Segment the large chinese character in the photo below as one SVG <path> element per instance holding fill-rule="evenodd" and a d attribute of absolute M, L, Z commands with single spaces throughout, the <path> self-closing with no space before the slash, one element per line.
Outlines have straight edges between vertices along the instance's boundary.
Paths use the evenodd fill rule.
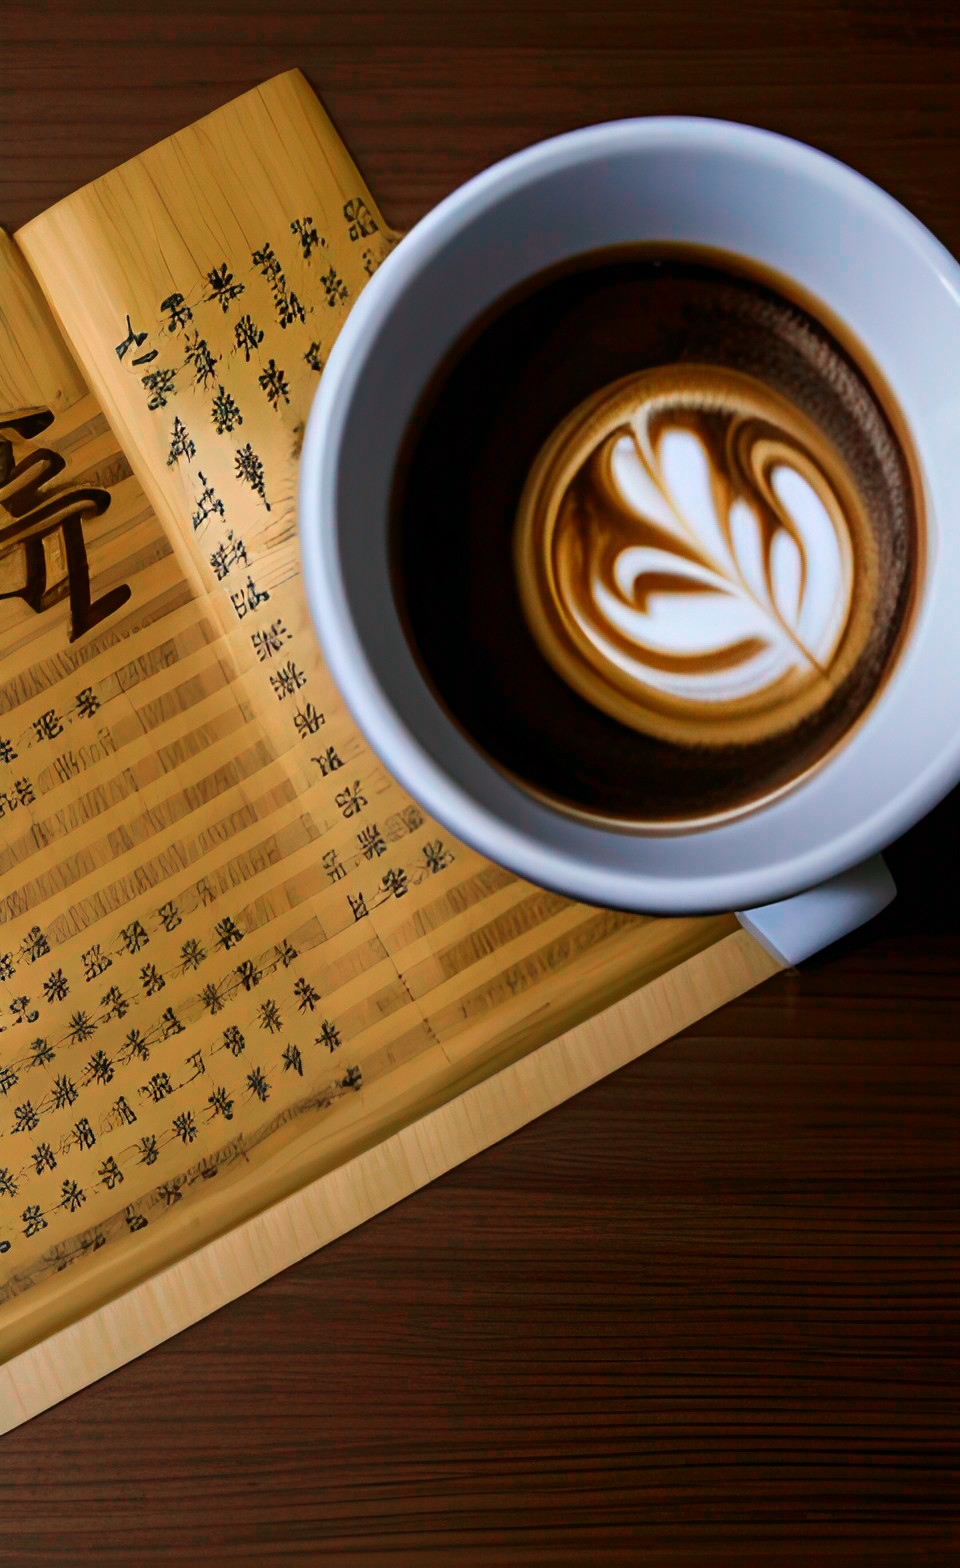
<path fill-rule="evenodd" d="M 97 600 L 92 599 L 83 523 L 103 515 L 112 502 L 108 490 L 55 482 L 68 466 L 64 458 L 48 448 L 31 447 L 19 457 L 20 441 L 36 435 L 53 421 L 50 413 L 16 418 L 0 415 L 0 581 L 4 584 L 0 600 L 19 598 L 37 614 L 70 597 L 70 642 L 78 640 L 127 603 L 132 592 L 127 584 L 112 588 Z M 60 549 L 50 547 L 55 535 L 59 537 Z M 50 581 L 50 569 L 57 562 L 57 575 Z"/>
<path fill-rule="evenodd" d="M 244 1052 L 245 1046 L 245 1038 L 237 1026 L 233 1025 L 227 1027 L 224 1031 L 223 1044 L 235 1058 Z"/>

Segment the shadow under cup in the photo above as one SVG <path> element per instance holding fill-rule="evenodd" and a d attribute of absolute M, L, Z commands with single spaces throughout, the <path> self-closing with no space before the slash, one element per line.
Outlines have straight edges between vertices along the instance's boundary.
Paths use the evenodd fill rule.
<path fill-rule="evenodd" d="M 651 246 L 583 255 L 529 281 L 472 325 L 447 355 L 412 415 L 395 473 L 390 517 L 393 588 L 409 641 L 426 679 L 460 730 L 515 781 L 556 806 L 618 826 L 677 830 L 749 809 L 796 783 L 845 739 L 880 690 L 907 629 L 920 558 L 921 504 L 909 438 L 889 392 L 861 349 L 790 283 L 740 259 L 692 247 Z M 845 618 L 822 669 L 788 638 L 771 587 L 770 563 L 780 545 L 796 548 L 799 605 L 816 599 L 818 561 L 800 553 L 790 514 L 778 516 L 772 483 L 792 454 L 827 487 L 837 515 L 820 512 L 823 557 L 835 553 Z M 715 607 L 741 615 L 731 643 L 661 656 L 657 666 L 629 662 L 637 650 L 612 617 L 655 628 L 672 613 L 667 644 L 682 618 L 696 636 Z M 699 537 L 678 502 L 672 511 L 651 429 L 707 460 L 713 491 Z M 750 527 L 766 602 L 716 545 L 732 546 L 733 519 Z M 652 489 L 646 517 L 617 486 L 613 468 L 625 451 L 637 482 Z M 684 691 L 736 687 L 738 671 L 746 682 L 740 702 L 687 699 Z M 582 420 L 585 432 L 573 480 L 562 432 Z M 631 387 L 655 412 L 638 437 L 629 421 Z M 595 408 L 610 387 L 626 408 L 596 429 Z M 647 675 L 647 705 L 620 672 L 626 666 Z M 631 557 L 655 563 L 618 589 Z"/>

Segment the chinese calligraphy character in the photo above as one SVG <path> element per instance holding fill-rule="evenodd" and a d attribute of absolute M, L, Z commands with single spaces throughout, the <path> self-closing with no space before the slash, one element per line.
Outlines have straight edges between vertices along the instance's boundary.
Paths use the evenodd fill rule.
<path fill-rule="evenodd" d="M 95 979 L 111 966 L 112 960 L 102 953 L 100 945 L 96 944 L 82 954 L 82 960 L 85 980 L 89 982 Z"/>
<path fill-rule="evenodd" d="M 51 974 L 43 984 L 45 1000 L 49 1003 L 64 1000 L 69 993 L 69 985 L 63 974 L 62 969 L 58 969 Z"/>
<path fill-rule="evenodd" d="M 235 472 L 238 479 L 249 486 L 260 499 L 268 512 L 272 509 L 265 495 L 265 479 L 263 462 L 253 450 L 249 442 L 235 451 Z"/>
<path fill-rule="evenodd" d="M 169 1075 L 165 1072 L 158 1072 L 152 1076 L 145 1087 L 145 1092 L 147 1092 L 154 1103 L 158 1103 L 173 1092 L 173 1087 Z"/>
<path fill-rule="evenodd" d="M 319 766 L 321 775 L 325 777 L 343 766 L 343 762 L 333 746 L 329 746 L 322 755 L 312 757 L 313 761 Z"/>
<path fill-rule="evenodd" d="M 106 1011 L 105 1017 L 120 1020 L 124 1018 L 129 1010 L 130 1004 L 117 985 L 113 985 L 101 999 L 101 1005 L 105 1007 Z"/>
<path fill-rule="evenodd" d="M 82 1148 L 91 1148 L 96 1142 L 96 1138 L 88 1118 L 81 1118 L 74 1128 L 74 1132 L 78 1146 Z"/>
<path fill-rule="evenodd" d="M 291 635 L 282 621 L 276 621 L 265 630 L 253 634 L 250 640 L 260 662 L 264 662 L 281 650 L 284 642 L 291 640 Z"/>
<path fill-rule="evenodd" d="M 261 1068 L 257 1066 L 247 1076 L 247 1084 L 251 1090 L 261 1102 L 266 1102 L 270 1092 L 270 1086 Z"/>
<path fill-rule="evenodd" d="M 46 1039 L 39 1037 L 31 1041 L 31 1056 L 30 1063 L 31 1067 L 47 1065 L 54 1060 L 55 1052 L 49 1045 Z"/>
<path fill-rule="evenodd" d="M 123 928 L 121 934 L 128 954 L 136 954 L 150 941 L 147 931 L 139 920 L 135 920 L 128 926 Z"/>
<path fill-rule="evenodd" d="M 233 1025 L 225 1028 L 223 1038 L 225 1049 L 226 1047 L 235 1058 L 244 1052 L 246 1040 L 237 1026 Z"/>
<path fill-rule="evenodd" d="M 324 1019 L 321 1026 L 321 1032 L 314 1043 L 325 1045 L 331 1053 L 342 1045 L 342 1040 L 340 1030 L 328 1020 Z"/>
<path fill-rule="evenodd" d="M 205 339 L 201 338 L 198 331 L 194 330 L 192 336 L 186 339 L 185 361 L 192 371 L 194 383 L 205 390 L 208 382 L 214 375 L 219 356 L 213 355 Z"/>
<path fill-rule="evenodd" d="M 338 860 L 336 848 L 323 853 L 322 863 L 331 884 L 346 877 L 346 870 Z"/>
<path fill-rule="evenodd" d="M 208 1102 L 213 1108 L 214 1115 L 221 1115 L 227 1120 L 233 1119 L 233 1112 L 234 1102 L 223 1086 L 214 1089 L 209 1097 Z"/>
<path fill-rule="evenodd" d="M 342 814 L 345 819 L 358 815 L 367 806 L 368 802 L 360 787 L 360 781 L 356 780 L 352 788 L 348 787 L 337 794 L 335 798 L 337 806 L 341 808 Z"/>
<path fill-rule="evenodd" d="M 60 1206 L 66 1208 L 69 1213 L 74 1213 L 85 1201 L 85 1193 L 76 1182 L 64 1179 L 61 1190 L 62 1194 Z"/>
<path fill-rule="evenodd" d="M 70 1044 L 84 1043 L 94 1035 L 97 1026 L 83 1011 L 78 1011 L 71 1017 L 67 1037 Z"/>
<path fill-rule="evenodd" d="M 269 600 L 270 596 L 269 591 L 259 591 L 249 575 L 245 588 L 236 592 L 231 595 L 231 602 L 238 618 L 242 619 L 247 613 L 255 611 L 262 602 Z"/>
<path fill-rule="evenodd" d="M 361 892 L 356 895 L 347 895 L 349 905 L 355 922 L 367 917 L 369 913 L 366 903 L 365 897 Z"/>
<path fill-rule="evenodd" d="M 140 979 L 147 996 L 151 997 L 165 987 L 165 981 L 163 975 L 159 973 L 155 964 L 147 963 L 140 969 Z"/>
<path fill-rule="evenodd" d="M 53 1150 L 48 1142 L 41 1142 L 37 1147 L 32 1156 L 36 1174 L 41 1175 L 45 1169 L 57 1169 L 57 1162 Z"/>
<path fill-rule="evenodd" d="M 350 240 L 355 243 L 361 238 L 367 238 L 378 230 L 378 226 L 365 201 L 358 197 L 350 200 L 344 205 L 343 214 L 348 226 L 348 232 Z"/>
<path fill-rule="evenodd" d="M 56 1078 L 53 1091 L 53 1101 L 54 1109 L 62 1109 L 73 1105 L 79 1097 L 79 1093 L 73 1081 L 64 1074 Z"/>
<path fill-rule="evenodd" d="M 160 310 L 168 314 L 168 319 L 165 324 L 168 333 L 173 333 L 184 328 L 187 322 L 193 319 L 193 312 L 185 302 L 182 293 L 174 292 L 161 302 Z"/>
<path fill-rule="evenodd" d="M 34 732 L 38 741 L 50 740 L 63 734 L 63 725 L 59 715 L 51 708 L 43 712 L 33 723 Z"/>
<path fill-rule="evenodd" d="M 270 676 L 270 683 L 276 693 L 278 700 L 282 701 L 287 696 L 294 695 L 296 691 L 306 683 L 306 676 L 299 670 L 291 660 L 286 665 L 280 668 L 277 673 Z"/>
<path fill-rule="evenodd" d="M 331 265 L 326 273 L 320 275 L 320 282 L 325 291 L 326 304 L 331 308 L 346 301 L 349 297 L 349 290 L 335 268 Z"/>
<path fill-rule="evenodd" d="M 182 967 L 185 973 L 188 970 L 195 971 L 205 959 L 206 952 L 199 940 L 195 938 L 190 938 L 182 945 L 181 952 Z"/>
<path fill-rule="evenodd" d="M 169 933 L 176 929 L 182 922 L 179 909 L 171 899 L 158 909 L 157 914 L 165 932 Z"/>
<path fill-rule="evenodd" d="M 167 406 L 169 398 L 175 391 L 175 372 L 171 369 L 160 369 L 142 377 L 141 382 L 146 391 L 150 394 L 147 405 L 148 411 L 156 411 Z"/>
<path fill-rule="evenodd" d="M 31 1204 L 23 1211 L 22 1218 L 25 1223 L 24 1232 L 25 1237 L 29 1239 L 37 1235 L 42 1228 L 47 1228 L 47 1221 L 43 1216 L 38 1204 Z"/>
<path fill-rule="evenodd" d="M 226 541 L 218 545 L 210 557 L 210 563 L 218 580 L 222 581 L 229 572 L 232 566 L 241 561 L 244 565 L 248 565 L 248 560 L 244 544 L 242 539 L 234 537 L 234 533 L 231 528 L 227 533 Z"/>
<path fill-rule="evenodd" d="M 12 1066 L 8 1066 L 0 1065 L 0 1093 L 6 1096 L 19 1080 L 19 1076 Z"/>
<path fill-rule="evenodd" d="M 136 1122 L 138 1118 L 124 1096 L 120 1096 L 114 1104 L 112 1108 L 113 1113 L 118 1119 L 121 1124 L 132 1124 Z"/>
<path fill-rule="evenodd" d="M 274 359 L 270 358 L 265 369 L 258 376 L 259 385 L 264 390 L 268 403 L 276 409 L 281 399 L 289 404 L 289 386 L 283 371 L 278 368 Z"/>
<path fill-rule="evenodd" d="M 308 1009 L 312 1012 L 321 999 L 320 994 L 305 977 L 301 976 L 294 982 L 294 993 L 298 999 L 298 1011 L 302 1012 Z"/>
<path fill-rule="evenodd" d="M 128 1228 L 131 1233 L 135 1233 L 147 1227 L 148 1222 L 145 1216 L 134 1211 L 132 1207 L 124 1210 L 124 1215 Z"/>
<path fill-rule="evenodd" d="M 312 702 L 307 701 L 302 709 L 298 709 L 294 716 L 294 723 L 298 734 L 302 740 L 318 732 L 319 728 L 325 724 L 325 715 L 317 710 Z"/>
<path fill-rule="evenodd" d="M 0 1196 L 4 1196 L 15 1197 L 18 1190 L 18 1185 L 7 1166 L 0 1168 Z"/>
<path fill-rule="evenodd" d="M 347 1069 L 341 1082 L 342 1088 L 349 1088 L 358 1091 L 362 1086 L 362 1072 L 360 1066 L 354 1065 Z"/>
<path fill-rule="evenodd" d="M 220 983 L 210 982 L 199 992 L 200 999 L 204 1006 L 212 1015 L 222 1010 L 226 1004 L 226 1000 L 222 993 L 224 981 Z"/>
<path fill-rule="evenodd" d="M 87 1065 L 87 1082 L 92 1081 L 102 1084 L 106 1084 L 112 1081 L 114 1074 L 113 1066 L 111 1061 L 102 1049 L 94 1053 Z"/>
<path fill-rule="evenodd" d="M 192 461 L 196 451 L 195 444 L 189 435 L 188 430 L 179 416 L 175 416 L 171 435 L 169 451 L 167 459 L 167 466 L 171 466 L 185 456 L 188 462 Z"/>
<path fill-rule="evenodd" d="M 36 803 L 36 796 L 32 782 L 25 777 L 14 781 L 14 787 L 17 799 L 14 806 L 25 807 Z"/>
<path fill-rule="evenodd" d="M 101 702 L 91 686 L 83 689 L 77 694 L 74 705 L 77 711 L 78 717 L 85 718 L 93 717 L 101 707 Z"/>
<path fill-rule="evenodd" d="M 146 1135 L 139 1140 L 138 1146 L 140 1153 L 139 1164 L 149 1165 L 155 1163 L 159 1157 L 158 1140 L 156 1135 Z"/>
<path fill-rule="evenodd" d="M 369 860 L 386 852 L 387 846 L 385 840 L 376 823 L 375 823 L 362 830 L 357 835 L 357 841 L 363 851 L 364 857 Z"/>
<path fill-rule="evenodd" d="M 139 1029 L 133 1027 L 125 1038 L 121 1049 L 120 1062 L 125 1065 L 135 1058 L 145 1061 L 149 1060 L 150 1053 L 148 1044 Z"/>
<path fill-rule="evenodd" d="M 193 1081 L 196 1077 L 204 1075 L 206 1070 L 203 1058 L 203 1053 L 202 1048 L 194 1052 L 185 1059 L 187 1064 L 193 1066 L 194 1070 L 189 1081 Z"/>
<path fill-rule="evenodd" d="M 236 971 L 244 990 L 249 991 L 258 985 L 262 979 L 262 970 L 257 968 L 253 960 L 248 959 L 241 962 Z"/>
<path fill-rule="evenodd" d="M 218 302 L 223 313 L 228 313 L 230 303 L 246 290 L 244 284 L 234 282 L 234 274 L 228 271 L 226 261 L 220 267 L 211 269 L 206 275 L 211 288 L 211 294 L 204 296 L 205 302 Z"/>
<path fill-rule="evenodd" d="M 309 259 L 313 249 L 321 245 L 320 239 L 312 217 L 308 216 L 301 219 L 293 220 L 290 225 L 290 229 L 293 234 L 298 235 L 304 259 Z"/>
<path fill-rule="evenodd" d="M 407 872 L 401 869 L 389 868 L 382 878 L 382 885 L 386 893 L 391 893 L 398 899 L 404 896 L 409 891 L 407 883 Z"/>
<path fill-rule="evenodd" d="M 425 863 L 430 872 L 434 874 L 438 873 L 451 864 L 455 858 L 452 852 L 444 848 L 443 841 L 439 839 L 425 844 L 423 852 Z"/>
<path fill-rule="evenodd" d="M 111 1191 L 125 1180 L 114 1156 L 108 1156 L 99 1168 L 98 1174 L 109 1191 Z"/>
<path fill-rule="evenodd" d="M 245 934 L 237 925 L 233 917 L 226 917 L 215 924 L 217 935 L 217 946 L 227 950 L 241 940 Z"/>
<path fill-rule="evenodd" d="M 314 340 L 303 355 L 303 359 L 311 369 L 319 373 L 324 369 L 324 360 L 322 356 L 320 343 Z"/>
<path fill-rule="evenodd" d="M 35 1023 L 39 1016 L 37 1010 L 31 1010 L 28 997 L 24 995 L 14 998 L 10 1004 L 9 1011 L 13 1014 L 16 1023 Z"/>
<path fill-rule="evenodd" d="M 243 424 L 243 419 L 238 403 L 221 383 L 212 403 L 211 415 L 217 434 L 232 433 L 235 428 Z"/>
<path fill-rule="evenodd" d="M 176 1015 L 173 1006 L 168 1006 L 161 1016 L 162 1039 L 166 1039 L 185 1031 L 185 1027 Z"/>
<path fill-rule="evenodd" d="M 282 1028 L 282 1022 L 277 1003 L 271 999 L 260 1005 L 258 1011 L 259 1021 L 262 1028 L 271 1033 L 278 1033 Z"/>
<path fill-rule="evenodd" d="M 0 980 L 8 980 L 13 978 L 15 973 L 15 962 L 10 952 L 0 953 Z"/>
<path fill-rule="evenodd" d="M 236 349 L 244 352 L 245 362 L 249 363 L 252 352 L 257 352 L 259 345 L 263 340 L 264 333 L 254 322 L 248 313 L 240 317 L 235 325 L 234 332 Z"/>
<path fill-rule="evenodd" d="M 0 762 L 7 764 L 18 758 L 18 753 L 9 739 L 0 738 Z"/>
<path fill-rule="evenodd" d="M 286 1046 L 282 1054 L 283 1068 L 284 1072 L 291 1070 L 303 1077 L 303 1070 L 302 1056 L 298 1047 L 291 1043 Z"/>
<path fill-rule="evenodd" d="M 290 942 L 285 938 L 276 947 L 277 961 L 286 969 L 299 955 L 298 950 L 294 948 Z"/>
<path fill-rule="evenodd" d="M 115 351 L 118 358 L 122 361 L 132 347 L 141 348 L 148 336 L 147 332 L 136 333 L 132 327 L 130 314 L 126 315 L 127 335 L 123 342 L 115 347 Z M 155 349 L 133 359 L 131 363 L 136 366 L 144 363 L 148 363 L 158 356 Z"/>
<path fill-rule="evenodd" d="M 197 507 L 190 517 L 194 531 L 199 531 L 204 525 L 210 516 L 216 514 L 222 518 L 224 514 L 224 503 L 217 496 L 213 487 L 209 485 L 204 474 L 198 470 L 198 476 L 200 483 L 204 487 L 198 500 Z"/>
<path fill-rule="evenodd" d="M 185 1111 L 178 1114 L 173 1120 L 173 1130 L 184 1144 L 192 1143 L 196 1139 L 198 1131 L 193 1113 L 189 1111 Z"/>

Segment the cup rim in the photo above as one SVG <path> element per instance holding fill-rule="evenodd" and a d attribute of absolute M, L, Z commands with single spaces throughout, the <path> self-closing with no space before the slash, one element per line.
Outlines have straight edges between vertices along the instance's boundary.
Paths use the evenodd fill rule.
<path fill-rule="evenodd" d="M 337 543 L 337 479 L 341 446 L 354 394 L 378 340 L 379 328 L 411 279 L 445 243 L 500 200 L 549 175 L 602 154 L 656 150 L 665 144 L 715 153 L 719 149 L 811 175 L 892 220 L 960 307 L 960 266 L 936 237 L 891 194 L 831 155 L 773 131 L 709 117 L 657 116 L 603 122 L 541 141 L 496 163 L 448 195 L 406 234 L 360 294 L 332 350 L 308 417 L 301 458 L 298 497 L 301 556 L 309 606 L 329 667 L 342 697 L 380 759 L 416 800 L 467 843 L 533 881 L 590 903 L 670 914 L 758 907 L 812 887 L 875 853 L 935 805 L 960 777 L 960 734 L 946 739 L 923 771 L 863 820 L 796 855 L 786 843 L 783 856 L 748 869 L 679 877 L 590 862 L 558 846 L 546 846 L 465 791 L 434 758 L 389 700 L 365 651 L 352 618 Z"/>

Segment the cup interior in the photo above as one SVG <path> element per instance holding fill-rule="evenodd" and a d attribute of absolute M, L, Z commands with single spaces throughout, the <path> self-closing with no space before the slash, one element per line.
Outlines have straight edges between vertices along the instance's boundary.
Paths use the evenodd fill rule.
<path fill-rule="evenodd" d="M 875 851 L 929 807 L 960 774 L 960 619 L 951 608 L 960 574 L 960 524 L 953 518 L 960 478 L 960 268 L 934 238 L 889 196 L 844 166 L 802 145 L 745 127 L 705 121 L 644 120 L 579 131 L 511 158 L 450 197 L 405 238 L 361 296 L 331 357 L 308 427 L 301 482 L 302 545 L 311 606 L 324 649 L 346 700 L 386 764 L 427 808 L 465 839 L 523 874 L 589 901 L 662 913 L 753 906 L 800 891 Z M 791 279 L 866 348 L 904 418 L 918 462 L 925 542 L 918 602 L 897 664 L 855 732 L 813 774 L 747 815 L 691 832 L 618 831 L 568 816 L 522 791 L 480 754 L 447 718 L 419 672 L 394 603 L 386 540 L 394 465 L 411 414 L 440 359 L 477 316 L 530 276 L 586 251 L 650 242 L 701 245 L 747 257 Z"/>

